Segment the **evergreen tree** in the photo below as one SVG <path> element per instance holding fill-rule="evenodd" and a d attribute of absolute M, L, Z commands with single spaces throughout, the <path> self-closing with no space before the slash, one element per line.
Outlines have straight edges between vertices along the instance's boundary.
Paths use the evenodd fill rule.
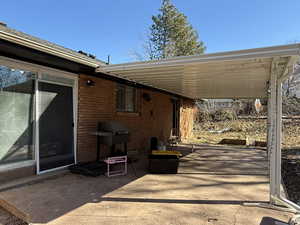
<path fill-rule="evenodd" d="M 161 8 L 159 9 L 160 13 L 156 16 L 152 16 L 153 23 L 150 28 L 150 33 L 146 48 L 147 54 L 150 59 L 161 59 L 176 56 L 183 56 L 201 54 L 205 51 L 205 47 L 203 42 L 199 40 L 198 34 L 189 23 L 186 16 L 182 13 L 172 4 L 170 0 L 163 0 Z"/>

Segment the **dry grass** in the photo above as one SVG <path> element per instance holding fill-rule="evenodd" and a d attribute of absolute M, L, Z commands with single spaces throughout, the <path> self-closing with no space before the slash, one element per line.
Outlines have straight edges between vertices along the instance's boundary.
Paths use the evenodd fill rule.
<path fill-rule="evenodd" d="M 218 144 L 221 140 L 226 138 L 233 139 L 245 139 L 247 138 L 251 140 L 262 141 L 266 141 L 266 133 L 267 127 L 266 120 L 262 119 L 243 119 L 241 120 L 228 121 L 212 122 L 204 122 L 197 124 L 194 133 L 194 138 L 190 141 L 194 143 L 205 144 Z M 287 148 L 300 146 L 300 119 L 294 119 L 292 120 L 284 120 L 283 133 L 283 147 Z M 226 128 L 231 130 L 223 133 L 217 133 L 211 132 L 226 129 Z"/>

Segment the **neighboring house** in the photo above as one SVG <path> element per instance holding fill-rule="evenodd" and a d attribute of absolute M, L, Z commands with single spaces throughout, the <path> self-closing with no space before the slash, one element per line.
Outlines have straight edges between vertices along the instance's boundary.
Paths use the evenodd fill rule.
<path fill-rule="evenodd" d="M 101 121 L 118 121 L 129 128 L 131 136 L 128 148 L 146 152 L 150 149 L 150 137 L 156 137 L 160 140 L 166 142 L 171 135 L 177 135 L 184 139 L 191 135 L 193 124 L 194 103 L 192 99 L 174 94 L 112 75 L 95 71 L 97 67 L 107 65 L 91 55 L 86 55 L 40 39 L 9 28 L 4 23 L 0 27 L 0 182 L 12 178 L 50 171 L 79 162 L 96 160 L 97 139 L 94 134 L 97 130 L 97 123 Z M 105 150 L 105 145 L 100 147 Z"/>

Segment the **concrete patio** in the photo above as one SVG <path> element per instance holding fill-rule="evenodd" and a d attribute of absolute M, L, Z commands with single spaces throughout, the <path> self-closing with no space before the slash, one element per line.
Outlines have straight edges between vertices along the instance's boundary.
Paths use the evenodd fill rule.
<path fill-rule="evenodd" d="M 9 189 L 1 192 L 0 198 L 4 204 L 12 209 L 29 222 L 33 224 L 65 224 L 80 225 L 87 224 L 138 225 L 142 224 L 160 225 L 164 224 L 183 225 L 260 225 L 285 224 L 291 215 L 287 213 L 261 208 L 244 206 L 243 203 L 264 202 L 269 201 L 268 171 L 265 150 L 214 146 L 198 146 L 193 153 L 190 147 L 177 147 L 182 150 L 184 156 L 181 160 L 179 173 L 175 175 L 153 175 L 144 173 L 146 166 L 141 162 L 129 167 L 129 175 L 120 177 L 108 178 L 103 176 L 92 178 L 67 173 L 53 178 L 32 184 Z"/>

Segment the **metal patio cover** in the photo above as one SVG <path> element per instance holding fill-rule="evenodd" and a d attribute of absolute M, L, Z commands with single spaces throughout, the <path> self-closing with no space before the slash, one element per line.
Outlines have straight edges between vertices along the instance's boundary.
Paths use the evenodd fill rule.
<path fill-rule="evenodd" d="M 275 59 L 283 69 L 282 74 L 285 75 L 292 72 L 292 66 L 299 57 L 300 49 L 300 44 L 291 44 L 289 45 L 234 51 L 193 56 L 177 57 L 161 60 L 129 63 L 100 66 L 97 71 L 102 72 L 156 88 L 193 99 L 208 98 L 258 98 L 267 97 L 268 82 L 270 78 L 272 63 Z"/>
<path fill-rule="evenodd" d="M 185 57 L 176 57 L 164 60 L 140 62 L 99 66 L 96 71 L 106 73 L 118 77 L 160 89 L 194 99 L 207 98 L 257 98 L 268 97 L 267 150 L 268 150 L 270 187 L 270 200 L 268 204 L 260 203 L 255 203 L 251 205 L 289 211 L 296 213 L 292 220 L 295 221 L 300 221 L 300 206 L 290 201 L 282 194 L 281 187 L 281 154 L 282 132 L 282 82 L 292 74 L 300 73 L 300 68 L 295 66 L 300 54 L 300 44 L 287 45 L 253 49 L 201 55 Z"/>

